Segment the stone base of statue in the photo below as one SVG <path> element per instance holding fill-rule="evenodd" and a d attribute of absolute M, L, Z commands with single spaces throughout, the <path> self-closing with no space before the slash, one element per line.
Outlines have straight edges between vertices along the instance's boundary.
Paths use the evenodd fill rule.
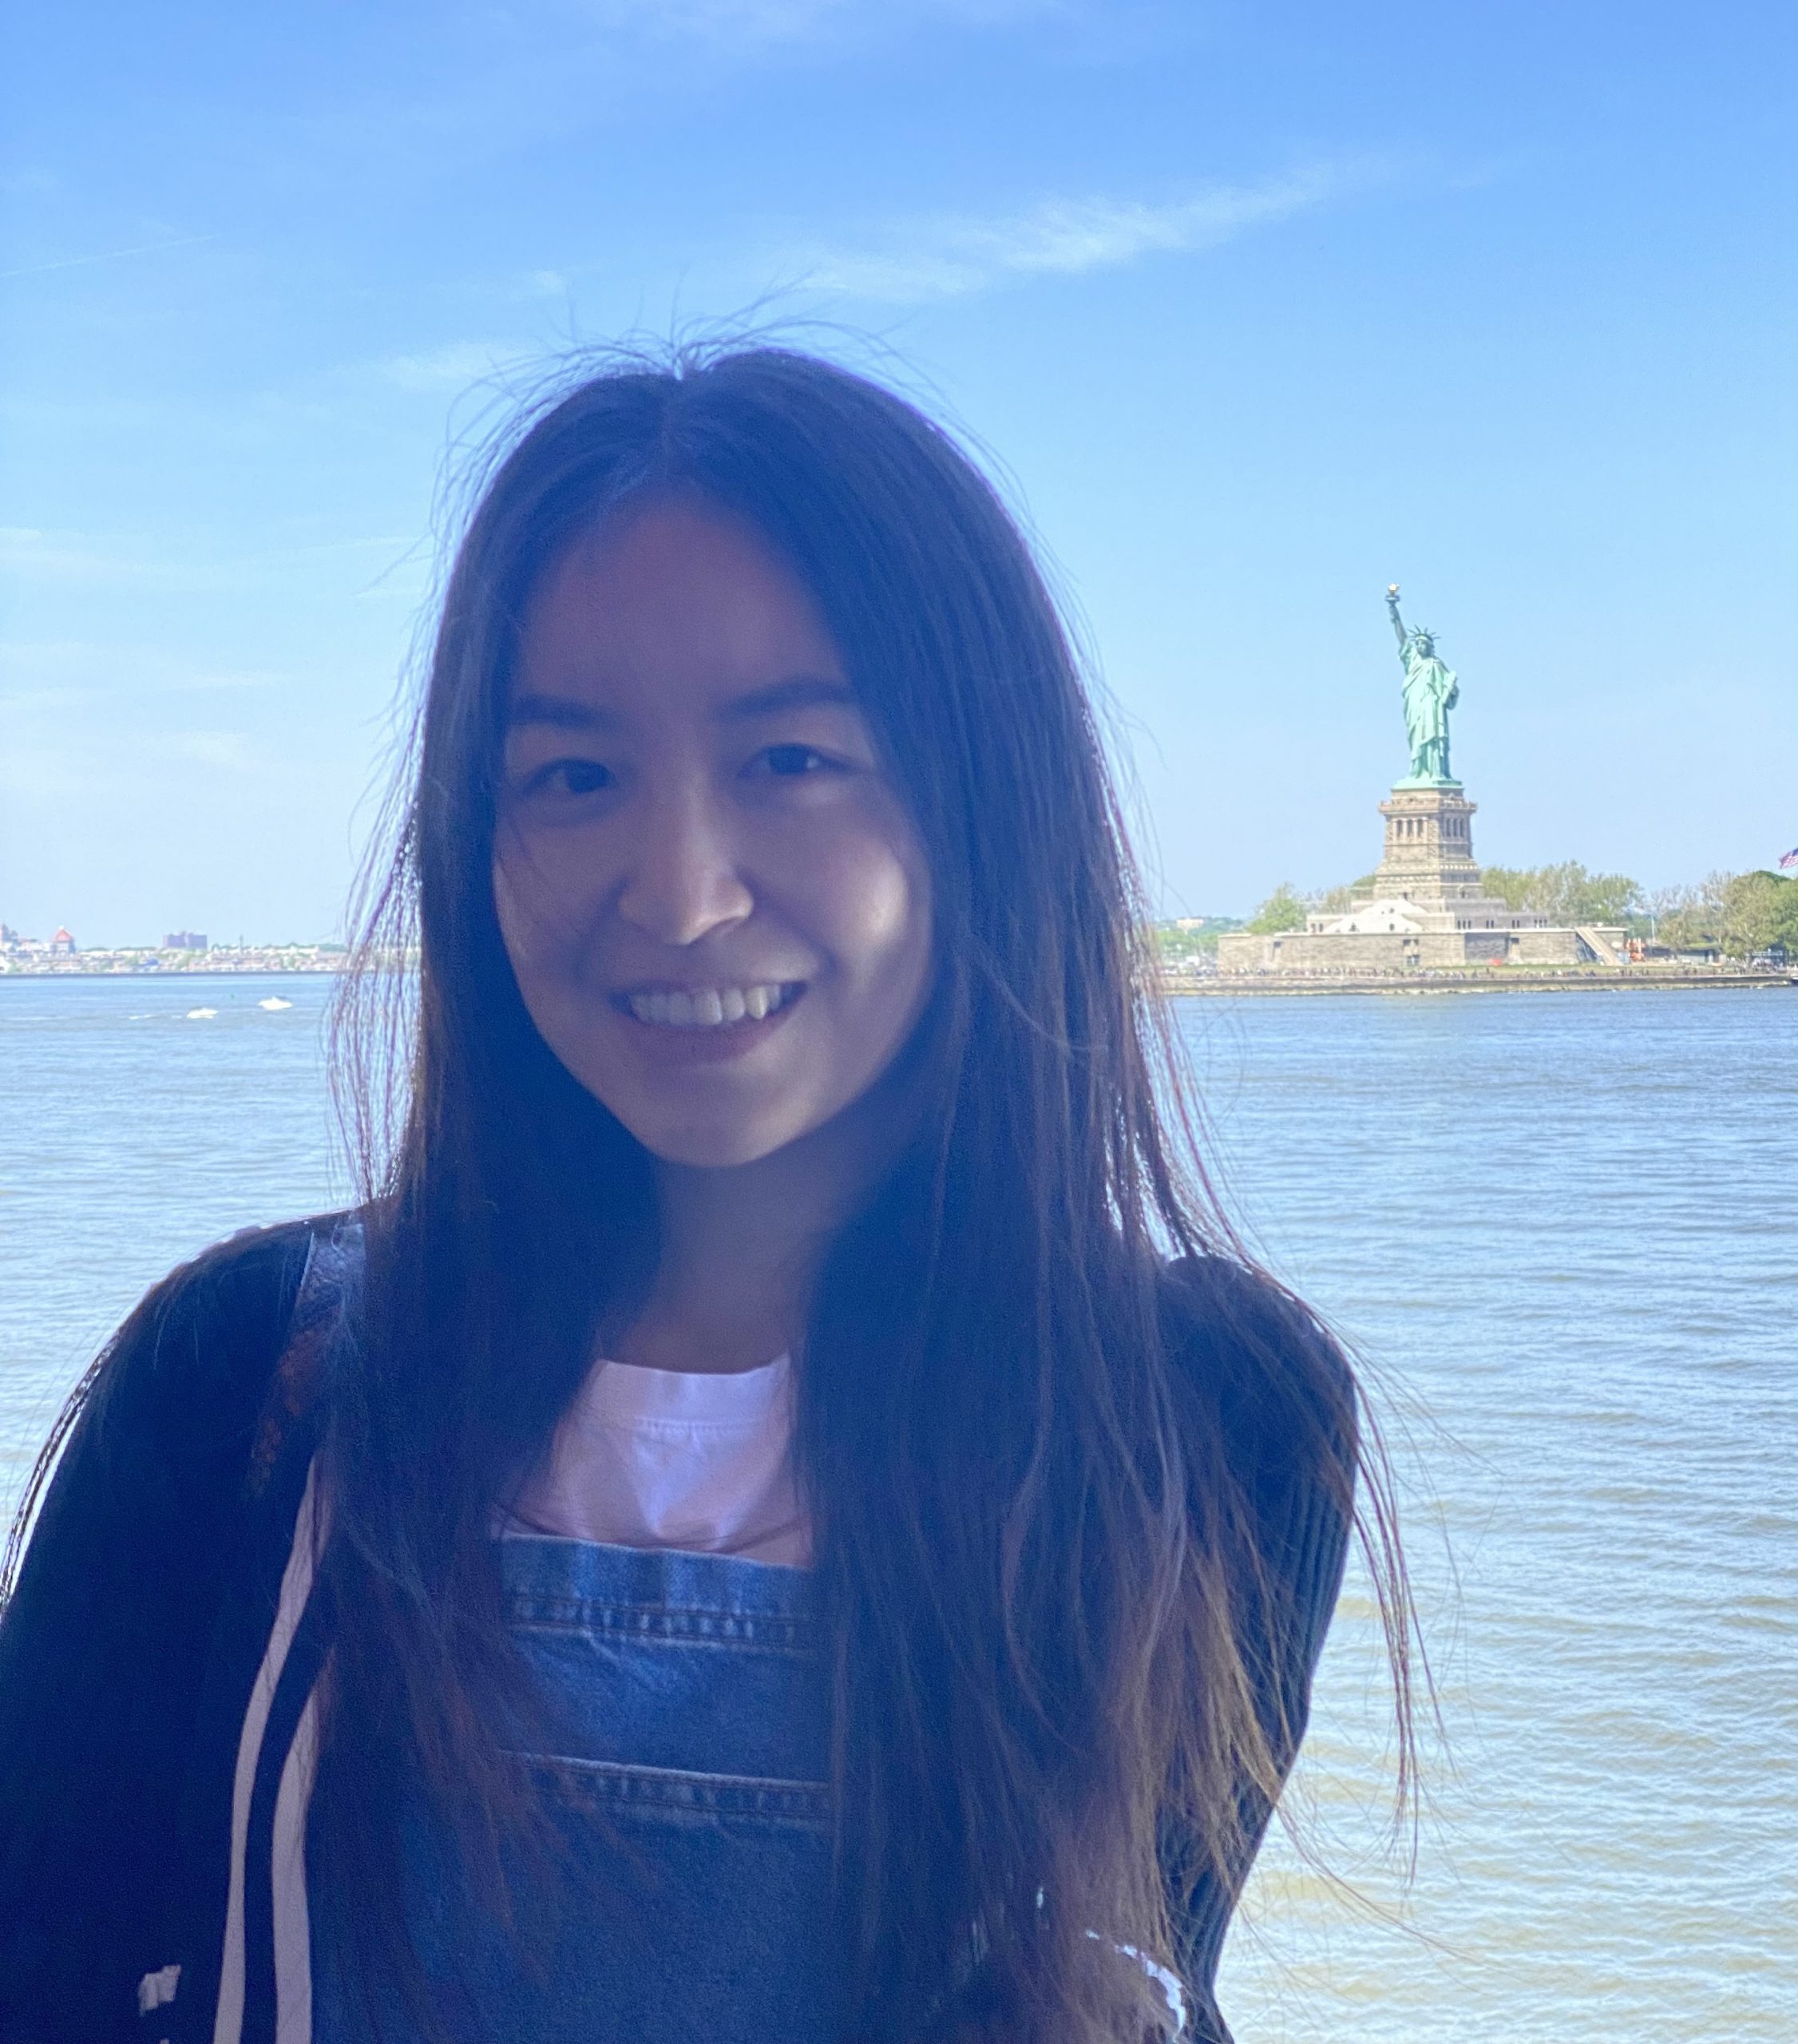
<path fill-rule="evenodd" d="M 1448 904 L 1476 901 L 1488 907 L 1471 848 L 1471 820 L 1477 806 L 1467 799 L 1459 783 L 1423 786 L 1400 781 L 1379 808 L 1385 822 L 1384 855 L 1373 878 L 1372 900 L 1412 902 L 1440 909 Z"/>
<path fill-rule="evenodd" d="M 1556 928 L 1543 913 L 1515 909 L 1486 893 L 1471 846 L 1471 821 L 1476 809 L 1456 782 L 1422 782 L 1400 781 L 1379 808 L 1385 824 L 1384 855 L 1367 894 L 1352 898 L 1345 913 L 1312 914 L 1305 929 L 1266 936 L 1243 932 L 1223 934 L 1218 947 L 1219 972 L 1394 973 L 1503 965 L 1558 967 L 1619 965 L 1626 934 L 1622 928 Z"/>

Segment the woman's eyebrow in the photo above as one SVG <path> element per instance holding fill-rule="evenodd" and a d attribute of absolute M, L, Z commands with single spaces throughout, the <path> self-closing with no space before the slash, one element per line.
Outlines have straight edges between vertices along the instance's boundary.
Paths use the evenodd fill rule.
<path fill-rule="evenodd" d="M 529 692 L 516 696 L 510 705 L 507 721 L 509 729 L 529 725 L 543 725 L 561 730 L 578 731 L 617 728 L 620 720 L 613 711 L 577 699 Z"/>
<path fill-rule="evenodd" d="M 846 682 L 822 676 L 796 676 L 735 696 L 719 706 L 713 714 L 719 722 L 734 722 L 758 718 L 783 711 L 824 705 L 853 706 L 856 693 Z"/>

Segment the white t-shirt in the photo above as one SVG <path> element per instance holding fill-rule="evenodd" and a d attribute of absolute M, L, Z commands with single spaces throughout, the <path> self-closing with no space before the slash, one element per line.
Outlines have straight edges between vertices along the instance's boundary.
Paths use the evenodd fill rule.
<path fill-rule="evenodd" d="M 793 1387 L 790 1359 L 783 1357 L 758 1369 L 726 1375 L 666 1371 L 608 1361 L 597 1362 L 558 1428 L 549 1455 L 526 1487 L 504 1531 L 636 1547 L 736 1555 L 767 1563 L 805 1567 L 810 1561 L 810 1530 L 793 1481 L 790 1453 Z"/>

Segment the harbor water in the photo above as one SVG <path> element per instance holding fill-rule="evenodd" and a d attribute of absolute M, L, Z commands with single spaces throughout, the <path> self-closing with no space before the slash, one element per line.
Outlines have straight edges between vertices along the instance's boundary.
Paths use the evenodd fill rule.
<path fill-rule="evenodd" d="M 1259 1254 L 1332 1319 L 1380 1382 L 1440 1721 L 1422 1720 L 1424 1806 L 1415 1840 L 1385 1836 L 1392 1757 L 1365 1579 L 1353 1570 L 1318 1682 L 1312 1734 L 1291 1797 L 1300 1837 L 1269 1844 L 1226 1954 L 1221 1998 L 1242 2044 L 1788 2044 L 1798 2023 L 1798 995 L 1696 989 L 1647 993 L 1188 1001 L 1179 1012 L 1210 1117 L 1220 1182 Z M 0 1499 L 8 1510 L 60 1400 L 112 1325 L 176 1262 L 236 1228 L 326 1208 L 344 1196 L 332 1150 L 322 1047 L 327 979 L 0 979 Z"/>

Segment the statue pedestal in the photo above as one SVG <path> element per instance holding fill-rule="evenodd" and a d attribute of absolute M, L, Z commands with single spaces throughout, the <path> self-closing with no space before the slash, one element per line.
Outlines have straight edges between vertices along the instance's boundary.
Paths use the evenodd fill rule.
<path fill-rule="evenodd" d="M 1477 806 L 1467 799 L 1459 783 L 1417 786 L 1400 782 L 1379 809 L 1385 821 L 1384 856 L 1374 877 L 1373 892 L 1376 900 L 1400 900 L 1431 907 L 1483 898 L 1480 872 L 1471 851 L 1471 822 Z"/>

